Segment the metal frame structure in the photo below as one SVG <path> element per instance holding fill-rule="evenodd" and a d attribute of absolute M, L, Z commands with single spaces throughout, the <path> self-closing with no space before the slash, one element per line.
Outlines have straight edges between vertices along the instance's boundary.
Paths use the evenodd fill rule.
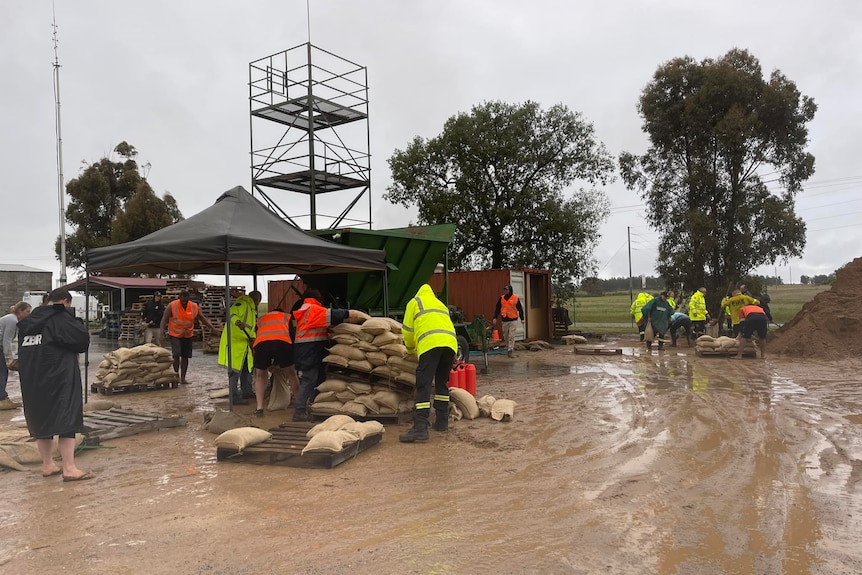
<path fill-rule="evenodd" d="M 257 194 L 268 207 L 297 227 L 311 230 L 339 228 L 344 224 L 371 227 L 371 169 L 367 68 L 312 45 L 308 42 L 249 63 L 250 143 L 252 194 Z M 309 208 L 307 213 L 288 213 L 280 204 L 288 205 L 287 201 L 276 201 L 274 191 L 308 195 Z M 358 214 L 360 201 L 367 196 L 367 217 Z M 328 210 L 341 211 L 336 215 L 323 213 L 320 208 Z M 297 206 L 299 202 L 291 201 L 290 206 Z"/>

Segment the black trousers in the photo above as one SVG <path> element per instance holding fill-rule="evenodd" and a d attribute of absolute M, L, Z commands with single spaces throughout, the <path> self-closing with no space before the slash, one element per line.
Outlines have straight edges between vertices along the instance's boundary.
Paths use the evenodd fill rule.
<path fill-rule="evenodd" d="M 431 400 L 431 387 L 433 382 L 435 391 L 435 398 L 434 405 L 436 409 L 448 411 L 448 401 L 449 397 L 448 382 L 455 355 L 455 351 L 448 347 L 437 347 L 420 354 L 416 374 L 416 410 L 417 416 L 427 418 L 430 412 Z"/>

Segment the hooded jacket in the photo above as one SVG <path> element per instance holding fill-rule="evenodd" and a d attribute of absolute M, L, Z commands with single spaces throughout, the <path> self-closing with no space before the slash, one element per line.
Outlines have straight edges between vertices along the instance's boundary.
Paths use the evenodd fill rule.
<path fill-rule="evenodd" d="M 403 320 L 402 329 L 403 340 L 409 354 L 414 354 L 418 357 L 427 351 L 439 347 L 448 347 L 457 352 L 458 347 L 455 330 L 449 314 L 449 309 L 435 295 L 431 287 L 427 284 L 423 284 L 419 289 L 415 297 L 407 304 Z"/>
<path fill-rule="evenodd" d="M 74 317 L 68 308 L 60 304 L 35 308 L 30 315 L 19 322 L 19 374 L 26 421 L 31 437 L 46 438 L 62 433 L 68 433 L 80 430 L 83 425 L 83 398 L 81 373 L 77 355 L 87 350 L 89 343 L 89 334 L 83 324 Z"/>

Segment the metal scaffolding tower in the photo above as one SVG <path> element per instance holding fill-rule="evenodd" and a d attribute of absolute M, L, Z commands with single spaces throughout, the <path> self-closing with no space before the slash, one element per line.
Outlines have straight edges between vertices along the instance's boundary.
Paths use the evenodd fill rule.
<path fill-rule="evenodd" d="M 367 69 L 313 45 L 309 42 L 251 62 L 249 66 L 249 88 L 252 194 L 258 194 L 271 209 L 298 227 L 311 230 L 341 227 L 345 225 L 371 227 L 371 169 Z M 308 213 L 299 207 L 295 194 L 308 195 Z M 361 213 L 361 200 L 367 196 L 367 214 Z"/>

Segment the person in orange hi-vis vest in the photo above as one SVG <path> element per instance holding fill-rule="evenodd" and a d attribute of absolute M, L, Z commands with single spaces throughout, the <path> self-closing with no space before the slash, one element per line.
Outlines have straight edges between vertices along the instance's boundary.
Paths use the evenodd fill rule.
<path fill-rule="evenodd" d="M 186 378 L 189 360 L 192 356 L 192 342 L 194 335 L 195 320 L 199 321 L 214 332 L 218 331 L 206 317 L 201 314 L 198 304 L 190 300 L 190 294 L 186 289 L 179 292 L 179 299 L 171 301 L 166 308 L 159 327 L 163 334 L 166 329 L 170 340 L 173 359 L 173 370 L 179 374 L 181 384 L 189 383 Z"/>
<path fill-rule="evenodd" d="M 522 326 L 524 323 L 524 313 L 522 305 L 518 296 L 513 293 L 513 289 L 511 285 L 505 285 L 503 294 L 496 304 L 494 318 L 494 322 L 500 317 L 503 336 L 507 346 L 508 352 L 508 357 L 513 357 L 514 345 L 518 323 L 519 319 Z"/>
<path fill-rule="evenodd" d="M 316 387 L 325 380 L 325 374 L 322 361 L 326 354 L 326 345 L 329 340 L 329 327 L 342 323 L 347 319 L 360 317 L 355 310 L 327 308 L 322 305 L 322 294 L 314 288 L 309 288 L 304 294 L 301 305 L 291 313 L 296 321 L 296 330 L 294 342 L 295 368 L 300 372 L 300 384 L 296 399 L 293 421 L 308 421 L 307 406 L 317 396 Z"/>
<path fill-rule="evenodd" d="M 258 318 L 256 337 L 253 347 L 254 375 L 254 384 L 257 407 L 253 415 L 260 417 L 264 415 L 263 404 L 266 386 L 269 373 L 278 369 L 287 370 L 287 375 L 293 397 L 297 396 L 299 388 L 299 382 L 295 367 L 293 341 L 293 337 L 291 333 L 291 314 L 285 312 L 278 307 Z"/>

